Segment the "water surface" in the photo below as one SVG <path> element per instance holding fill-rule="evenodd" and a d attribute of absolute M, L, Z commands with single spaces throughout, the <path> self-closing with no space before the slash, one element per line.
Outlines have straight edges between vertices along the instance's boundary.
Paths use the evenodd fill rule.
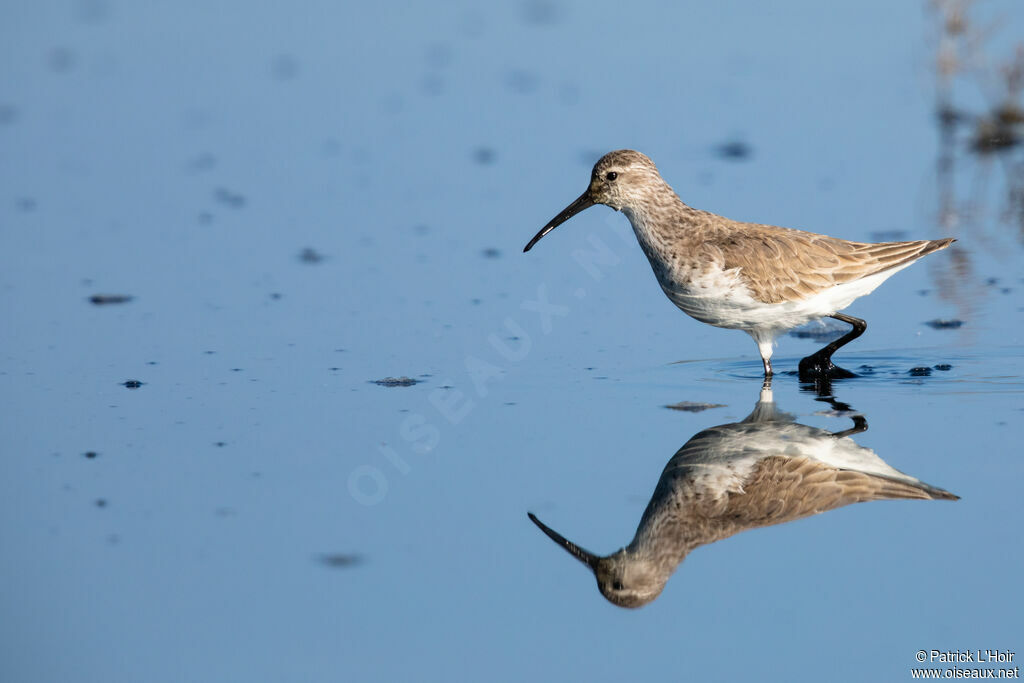
<path fill-rule="evenodd" d="M 890 679 L 906 676 L 918 649 L 1020 648 L 1024 642 L 1020 619 L 1022 382 L 1021 229 L 1006 205 L 1014 154 L 978 156 L 959 138 L 944 152 L 935 119 L 935 21 L 918 3 L 772 6 L 740 1 L 696 7 L 531 1 L 484 8 L 464 4 L 383 6 L 223 4 L 208 8 L 106 2 L 42 3 L 2 11 L 0 76 L 0 285 L 3 295 L 0 491 L 0 671 L 11 681 L 616 679 Z M 647 152 L 686 202 L 730 217 L 799 227 L 859 240 L 958 237 L 958 244 L 902 272 L 848 310 L 869 322 L 868 332 L 835 358 L 863 376 L 833 385 L 830 393 L 868 420 L 857 441 L 898 469 L 961 496 L 959 502 L 881 501 L 739 535 L 693 552 L 656 602 L 636 612 L 602 600 L 585 568 L 569 560 L 526 519 L 529 510 L 595 552 L 612 552 L 630 538 L 668 457 L 701 429 L 743 419 L 759 396 L 761 365 L 750 337 L 690 321 L 664 298 L 623 217 L 600 206 L 579 216 L 523 256 L 525 240 L 585 187 L 591 163 L 605 151 L 626 146 Z M 817 341 L 784 336 L 775 355 L 774 399 L 801 424 L 836 432 L 851 422 L 789 373 Z M 1004 3 L 992 52 L 1006 56 L 1024 18 L 1015 3 Z M 969 84 L 957 82 L 958 107 L 989 106 Z M 680 402 L 720 405 L 697 412 L 665 409 Z M 935 170 L 943 152 L 956 159 L 944 176 Z"/>

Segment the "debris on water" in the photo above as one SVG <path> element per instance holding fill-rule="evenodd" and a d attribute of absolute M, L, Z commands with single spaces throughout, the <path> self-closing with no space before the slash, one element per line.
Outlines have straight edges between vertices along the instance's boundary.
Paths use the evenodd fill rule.
<path fill-rule="evenodd" d="M 971 141 L 971 149 L 978 154 L 986 154 L 1000 152 L 1020 144 L 1021 139 L 1016 133 L 1012 125 L 1005 123 L 1002 119 L 983 117 L 978 120 Z"/>
<path fill-rule="evenodd" d="M 246 202 L 246 198 L 240 193 L 229 190 L 225 188 L 217 188 L 214 193 L 215 200 L 232 208 L 242 208 Z"/>
<path fill-rule="evenodd" d="M 89 302 L 95 305 L 109 305 L 126 303 L 132 301 L 134 297 L 130 295 L 114 294 L 94 294 L 88 298 Z"/>
<path fill-rule="evenodd" d="M 297 59 L 291 55 L 287 54 L 280 54 L 273 59 L 271 65 L 271 74 L 274 79 L 280 81 L 288 81 L 294 79 L 298 73 L 299 67 Z"/>
<path fill-rule="evenodd" d="M 955 329 L 960 327 L 965 323 L 961 320 L 957 319 L 935 319 L 924 323 L 926 324 L 934 329 Z"/>
<path fill-rule="evenodd" d="M 317 264 L 323 262 L 327 257 L 314 249 L 315 248 L 307 247 L 300 252 L 298 257 L 301 262 L 309 264 Z"/>
<path fill-rule="evenodd" d="M 431 96 L 438 96 L 443 94 L 445 86 L 444 78 L 438 73 L 429 73 L 422 78 L 420 82 L 421 91 L 426 95 Z"/>
<path fill-rule="evenodd" d="M 561 15 L 561 10 L 557 3 L 552 0 L 525 0 L 520 7 L 521 15 L 523 20 L 527 25 L 540 26 L 553 25 L 559 22 Z"/>
<path fill-rule="evenodd" d="M 217 157 L 210 152 L 204 152 L 189 160 L 186 165 L 188 172 L 199 172 L 211 170 L 217 166 Z"/>
<path fill-rule="evenodd" d="M 452 60 L 452 49 L 450 45 L 446 43 L 433 43 L 428 45 L 424 53 L 424 60 L 427 67 L 433 69 L 443 69 L 449 66 Z"/>
<path fill-rule="evenodd" d="M 683 401 L 673 404 L 666 405 L 663 407 L 673 410 L 696 413 L 710 409 L 722 407 L 726 407 L 725 404 L 718 404 L 698 402 Z"/>
<path fill-rule="evenodd" d="M 83 454 L 85 458 L 90 459 L 94 459 L 97 457 L 98 453 L 94 451 L 88 451 Z"/>
<path fill-rule="evenodd" d="M 514 92 L 520 94 L 532 94 L 539 88 L 540 79 L 536 73 L 529 71 L 520 69 L 516 69 L 508 72 L 505 76 L 505 83 L 508 88 Z"/>
<path fill-rule="evenodd" d="M 382 379 L 371 381 L 375 384 L 386 387 L 405 387 L 412 386 L 422 381 L 405 376 L 400 377 L 387 377 Z"/>
<path fill-rule="evenodd" d="M 929 376 L 932 374 L 932 370 L 930 367 L 922 366 L 911 368 L 907 373 L 911 376 Z"/>
<path fill-rule="evenodd" d="M 489 247 L 481 250 L 481 255 L 485 258 L 496 259 L 501 256 L 501 251 L 498 249 L 493 247 Z"/>
<path fill-rule="evenodd" d="M 716 156 L 722 159 L 737 161 L 747 160 L 752 156 L 753 152 L 752 147 L 746 142 L 739 140 L 732 140 L 717 145 L 714 149 Z"/>
<path fill-rule="evenodd" d="M 270 293 L 269 298 L 273 300 L 279 300 L 281 299 L 283 295 L 281 293 L 277 292 L 274 292 Z"/>
<path fill-rule="evenodd" d="M 492 165 L 496 160 L 496 152 L 494 149 L 487 147 L 479 147 L 473 151 L 473 160 L 480 165 Z"/>
<path fill-rule="evenodd" d="M 810 339 L 816 342 L 823 343 L 828 343 L 840 337 L 849 329 L 844 326 L 833 325 L 820 321 L 816 321 L 792 330 L 788 334 L 790 336 L 802 339 Z"/>
<path fill-rule="evenodd" d="M 121 385 L 129 389 L 137 389 L 141 387 L 144 383 L 138 380 L 127 380 L 121 383 Z"/>
<path fill-rule="evenodd" d="M 95 506 L 99 508 L 103 508 L 107 506 L 107 500 L 102 498 L 100 498 L 95 500 Z"/>
<path fill-rule="evenodd" d="M 340 553 L 332 553 L 330 554 L 322 554 L 317 558 L 320 563 L 331 568 L 345 568 L 355 566 L 363 562 L 362 556 L 356 554 Z"/>
<path fill-rule="evenodd" d="M 951 364 L 944 363 L 938 364 L 932 367 L 936 370 L 943 371 L 950 371 L 953 367 Z"/>
<path fill-rule="evenodd" d="M 69 71 L 75 66 L 76 60 L 76 56 L 73 51 L 65 47 L 55 47 L 50 50 L 47 56 L 47 62 L 50 69 L 57 73 L 64 73 Z"/>
<path fill-rule="evenodd" d="M 226 447 L 227 443 L 228 442 L 222 441 L 217 441 L 212 444 L 216 447 L 221 448 Z"/>

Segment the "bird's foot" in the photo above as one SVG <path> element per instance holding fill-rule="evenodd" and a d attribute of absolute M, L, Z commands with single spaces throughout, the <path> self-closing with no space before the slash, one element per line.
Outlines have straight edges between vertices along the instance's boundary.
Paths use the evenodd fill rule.
<path fill-rule="evenodd" d="M 806 381 L 812 381 L 824 379 L 839 379 L 856 377 L 857 375 L 832 363 L 830 356 L 826 356 L 817 354 L 813 354 L 804 358 L 799 362 L 798 373 L 801 380 Z"/>

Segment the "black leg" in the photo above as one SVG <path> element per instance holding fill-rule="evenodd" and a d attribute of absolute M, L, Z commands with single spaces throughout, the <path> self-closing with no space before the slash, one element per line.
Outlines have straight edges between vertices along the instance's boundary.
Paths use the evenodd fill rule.
<path fill-rule="evenodd" d="M 858 337 L 865 331 L 867 326 L 864 320 L 843 314 L 837 313 L 828 317 L 851 324 L 852 328 L 847 334 L 832 342 L 813 354 L 801 360 L 799 364 L 799 374 L 802 379 L 826 377 L 832 378 L 855 377 L 853 373 L 835 366 L 831 361 L 831 356 L 840 348 Z"/>
<path fill-rule="evenodd" d="M 868 429 L 868 425 L 864 416 L 860 414 L 854 413 L 850 405 L 837 400 L 833 395 L 821 396 L 815 400 L 827 403 L 838 413 L 848 414 L 854 423 L 852 427 L 838 432 L 834 432 L 833 436 L 837 438 L 842 438 L 863 432 Z"/>

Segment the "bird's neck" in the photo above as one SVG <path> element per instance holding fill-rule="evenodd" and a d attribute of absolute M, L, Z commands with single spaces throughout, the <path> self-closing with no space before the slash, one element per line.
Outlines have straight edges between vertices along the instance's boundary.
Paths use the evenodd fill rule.
<path fill-rule="evenodd" d="M 691 528 L 687 521 L 676 516 L 669 506 L 656 506 L 653 510 L 649 506 L 632 541 L 626 549 L 630 553 L 656 566 L 668 576 L 677 568 L 691 551 L 702 544 L 698 530 Z"/>
<path fill-rule="evenodd" d="M 626 215 L 642 248 L 652 263 L 671 261 L 671 255 L 678 252 L 678 244 L 689 237 L 691 232 L 689 228 L 699 222 L 700 212 L 684 204 L 669 186 L 665 185 L 664 190 L 622 208 L 622 212 Z"/>

